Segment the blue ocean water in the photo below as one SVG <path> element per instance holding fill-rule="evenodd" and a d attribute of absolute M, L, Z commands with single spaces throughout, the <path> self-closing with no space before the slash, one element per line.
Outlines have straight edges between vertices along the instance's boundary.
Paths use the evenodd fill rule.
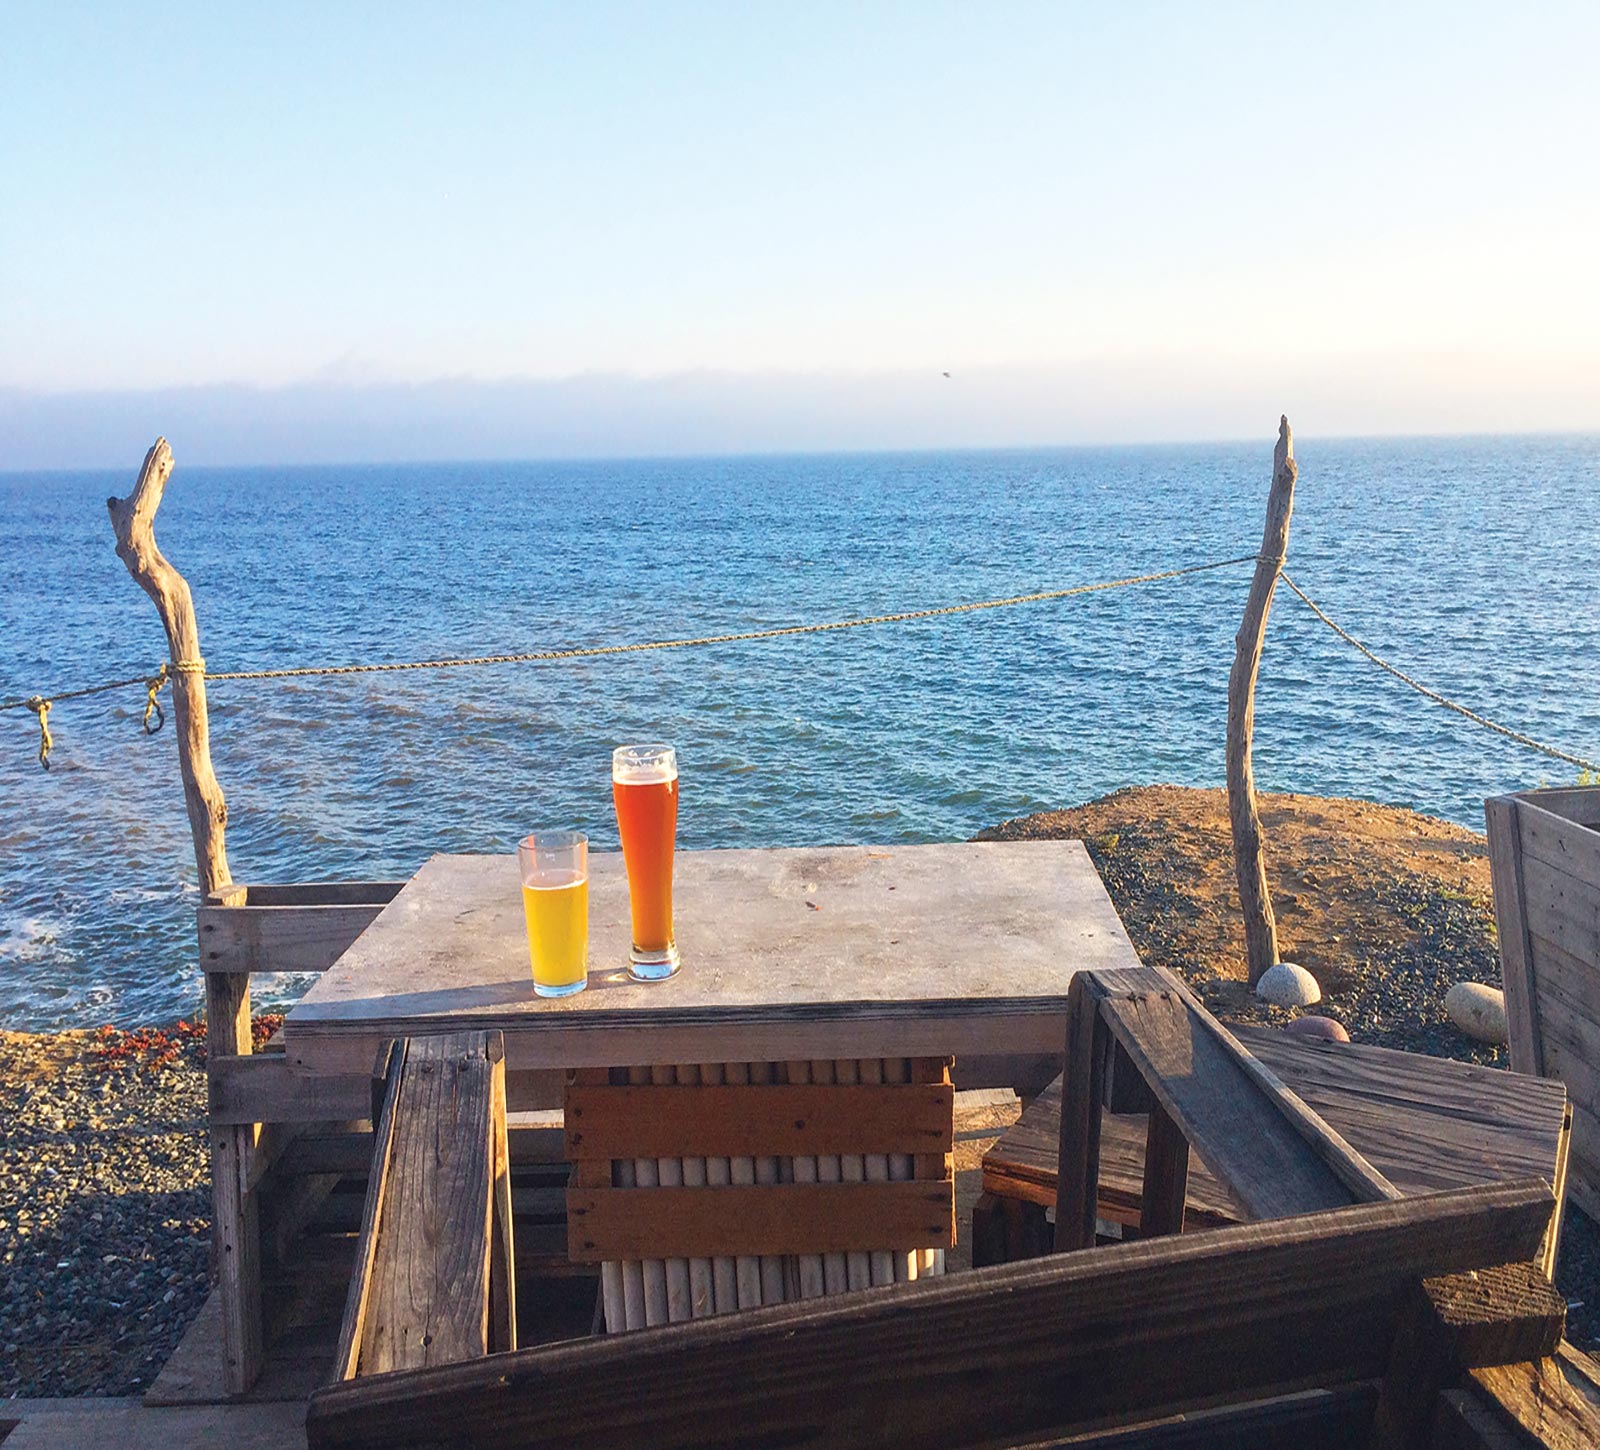
<path fill-rule="evenodd" d="M 1075 803 L 1128 783 L 1221 784 L 1227 677 L 1249 566 L 1053 603 L 834 634 L 589 660 L 460 671 L 211 685 L 214 760 L 230 804 L 229 857 L 238 880 L 402 877 L 435 850 L 504 850 L 538 824 L 576 826 L 610 846 L 609 750 L 629 738 L 669 739 L 681 751 L 683 844 L 709 846 L 953 840 L 1020 813 Z M 190 580 L 212 670 L 507 652 L 747 630 L 1023 593 L 1247 553 L 1259 546 L 1271 440 L 1238 445 L 655 461 L 212 469 L 177 467 L 157 524 L 162 548 Z M 1348 628 L 1416 675 L 1488 714 L 1589 757 L 1600 755 L 1600 437 L 1302 441 L 1289 571 Z M 56 706 L 54 770 L 39 771 L 32 714 L 0 714 L 0 1025 L 17 1028 L 165 1019 L 198 1005 L 193 943 L 194 869 L 171 732 L 140 734 L 141 690 Z M 1483 796 L 1575 775 L 1414 696 L 1350 650 L 1280 589 L 1257 694 L 1256 762 L 1263 788 L 1353 795 L 1411 806 L 1480 828 Z M 156 613 L 114 556 L 103 500 L 132 486 L 128 472 L 0 476 L 9 545 L 0 552 L 0 698 L 153 670 L 165 653 Z"/>

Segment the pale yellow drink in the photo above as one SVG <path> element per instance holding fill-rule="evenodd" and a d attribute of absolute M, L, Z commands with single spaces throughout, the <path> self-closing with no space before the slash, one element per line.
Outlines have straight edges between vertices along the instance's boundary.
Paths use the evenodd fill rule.
<path fill-rule="evenodd" d="M 575 831 L 536 831 L 518 843 L 518 860 L 535 993 L 547 997 L 563 997 L 583 990 L 587 980 L 588 891 L 587 837 Z"/>

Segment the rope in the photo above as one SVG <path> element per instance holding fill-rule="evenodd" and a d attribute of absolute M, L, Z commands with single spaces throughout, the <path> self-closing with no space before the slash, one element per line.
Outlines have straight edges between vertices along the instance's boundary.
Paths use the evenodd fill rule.
<path fill-rule="evenodd" d="M 575 659 L 750 641 L 830 632 L 974 612 L 1060 599 L 1133 585 L 1169 579 L 1255 561 L 1255 554 L 1181 568 L 1017 596 L 851 619 L 700 637 L 604 646 L 580 647 L 536 652 L 388 663 L 298 667 L 264 670 L 206 673 L 207 680 L 251 680 L 451 668 Z"/>
<path fill-rule="evenodd" d="M 1491 720 L 1425 686 L 1385 660 L 1332 620 L 1281 568 L 1284 559 L 1252 554 L 1179 568 L 1015 596 L 857 618 L 697 637 L 519 653 L 380 663 L 292 667 L 210 673 L 201 658 L 162 664 L 156 676 L 134 676 L 57 694 L 0 701 L 0 711 L 27 708 L 38 716 L 41 734 L 39 760 L 46 770 L 53 742 L 46 720 L 54 702 L 88 697 L 137 684 L 148 692 L 142 727 L 151 735 L 162 729 L 165 717 L 157 696 L 175 674 L 195 674 L 209 680 L 238 681 L 444 669 L 589 658 L 817 634 L 977 612 L 1055 600 L 1201 573 L 1249 562 L 1267 563 L 1324 624 L 1375 664 L 1422 695 L 1489 730 L 1540 753 L 1587 770 L 1600 772 L 1596 762 L 1561 750 Z"/>
<path fill-rule="evenodd" d="M 147 695 L 142 727 L 148 735 L 161 730 L 165 716 L 156 696 L 174 674 L 194 674 L 210 680 L 254 680 L 454 668 L 575 659 L 821 633 L 980 611 L 1064 598 L 1209 571 L 1256 560 L 1256 554 L 1032 594 L 852 619 L 692 638 L 522 653 L 416 661 L 208 673 L 203 658 L 163 663 L 155 677 L 135 676 L 45 697 L 36 696 L 0 702 L 0 711 L 27 707 L 39 715 L 41 730 L 40 763 L 46 770 L 53 742 L 45 722 L 53 702 L 82 698 L 137 684 L 145 686 Z"/>
<path fill-rule="evenodd" d="M 1323 623 L 1338 636 L 1379 667 L 1425 697 L 1482 727 L 1547 756 L 1592 772 L 1600 770 L 1600 766 L 1591 760 L 1556 748 L 1492 720 L 1424 685 L 1378 655 L 1328 616 L 1281 568 L 1278 576 Z"/>

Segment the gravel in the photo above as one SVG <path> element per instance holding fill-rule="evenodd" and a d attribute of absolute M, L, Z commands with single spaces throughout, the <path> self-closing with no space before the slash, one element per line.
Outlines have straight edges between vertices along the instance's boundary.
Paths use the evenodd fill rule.
<path fill-rule="evenodd" d="M 141 1394 L 163 1365 L 208 1294 L 209 1212 L 205 1079 L 195 1044 L 184 1040 L 175 1059 L 157 1068 L 151 1051 L 118 1058 L 124 1034 L 0 1035 L 0 1398 Z"/>

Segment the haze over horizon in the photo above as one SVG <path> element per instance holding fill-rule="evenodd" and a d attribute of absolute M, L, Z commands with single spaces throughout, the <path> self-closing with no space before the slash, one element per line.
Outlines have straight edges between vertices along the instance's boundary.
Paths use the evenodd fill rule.
<path fill-rule="evenodd" d="M 1600 6 L 1354 6 L 1334 13 L 1142 4 L 1103 13 L 1067 7 L 558 7 L 294 6 L 245 15 L 182 2 L 142 11 L 18 2 L 0 56 L 0 159 L 9 179 L 0 221 L 0 468 L 131 467 L 158 432 L 186 463 L 224 464 L 964 447 L 1268 438 L 1282 410 L 1305 436 L 1600 430 L 1600 289 L 1590 251 L 1600 230 L 1600 190 L 1573 183 L 1591 170 L 1600 96 L 1553 75 L 1549 58 L 1600 46 Z"/>

